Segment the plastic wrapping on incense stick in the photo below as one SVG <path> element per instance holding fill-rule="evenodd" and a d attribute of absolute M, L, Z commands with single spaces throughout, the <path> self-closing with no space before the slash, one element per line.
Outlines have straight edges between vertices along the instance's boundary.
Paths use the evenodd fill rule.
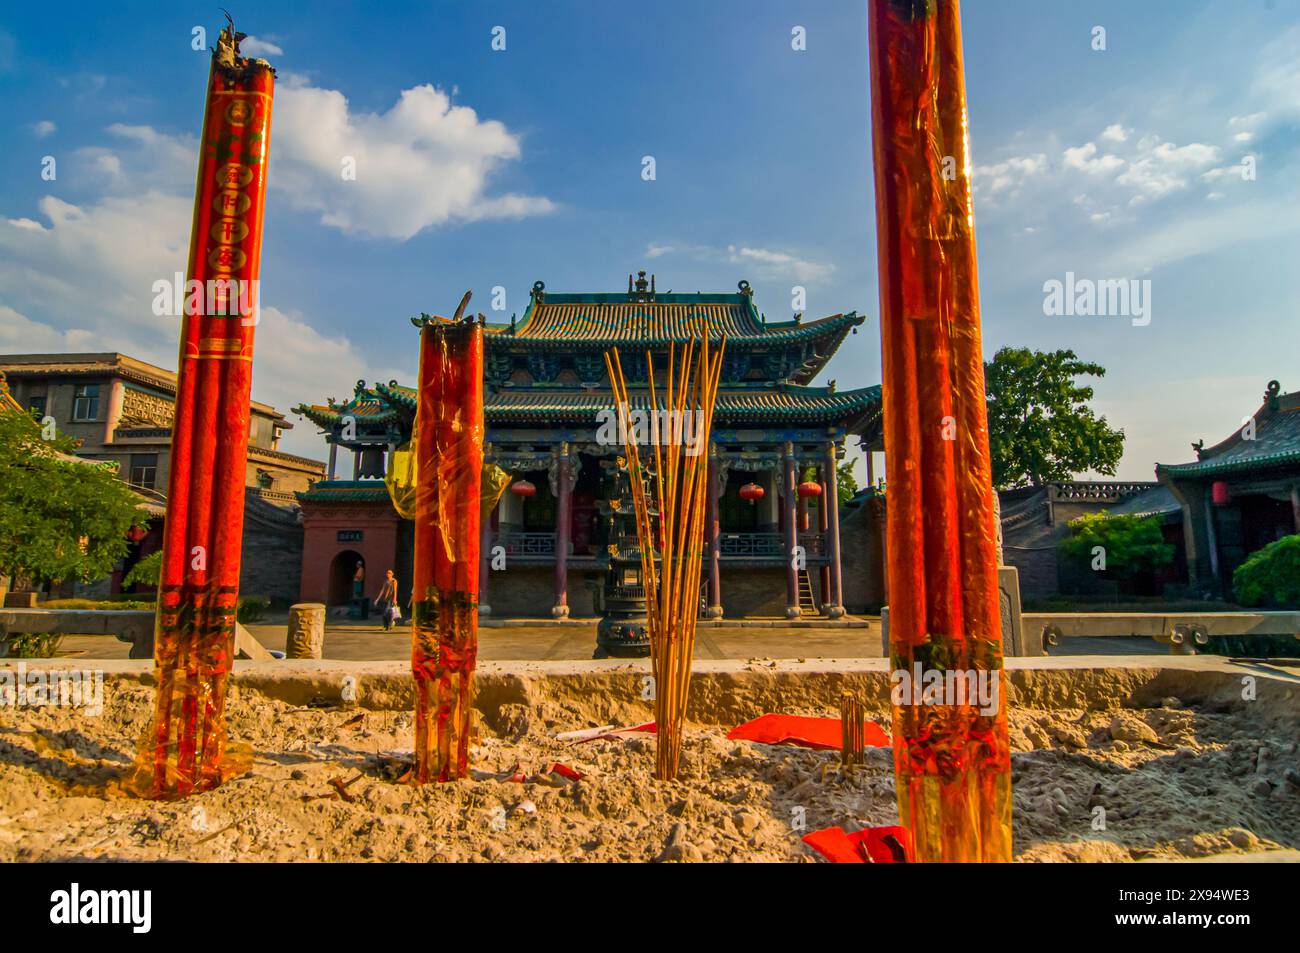
<path fill-rule="evenodd" d="M 125 786 L 143 797 L 172 798 L 215 787 L 229 777 L 245 771 L 252 760 L 245 749 L 227 746 L 224 708 L 233 657 L 241 551 L 253 348 L 274 74 L 268 63 L 239 55 L 240 33 L 223 29 L 213 54 L 202 135 L 188 270 L 186 306 L 182 322 L 163 557 L 155 633 L 156 699 L 151 728 Z"/>
<path fill-rule="evenodd" d="M 416 689 L 414 782 L 447 781 L 467 776 L 473 680 L 477 649 L 477 612 L 483 456 L 483 327 L 472 321 L 431 319 L 421 329 L 418 405 L 414 437 L 415 513 L 414 590 L 412 612 L 412 667 Z"/>
<path fill-rule="evenodd" d="M 882 334 L 884 431 L 888 490 L 887 527 L 891 662 L 896 687 L 892 713 L 900 820 L 912 831 L 918 861 L 1006 861 L 1011 857 L 1011 799 L 996 552 L 996 535 L 986 416 L 959 9 L 957 0 L 877 0 L 868 4 Z M 928 705 L 920 688 L 951 672 L 943 683 L 953 696 Z M 982 705 L 972 703 L 971 688 L 985 688 Z"/>

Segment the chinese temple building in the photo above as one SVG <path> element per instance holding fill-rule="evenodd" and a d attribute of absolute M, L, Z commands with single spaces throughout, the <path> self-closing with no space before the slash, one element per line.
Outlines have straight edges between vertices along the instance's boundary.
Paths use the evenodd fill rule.
<path fill-rule="evenodd" d="M 1193 445 L 1199 459 L 1189 463 L 1157 465 L 1156 478 L 1172 492 L 1182 509 L 1183 538 L 1189 582 L 1198 590 L 1231 597 L 1233 571 L 1253 552 L 1286 535 L 1300 533 L 1300 391 L 1282 394 L 1278 381 L 1270 381 L 1259 409 L 1243 419 L 1242 427 L 1212 447 L 1205 447 L 1203 440 Z"/>
<path fill-rule="evenodd" d="M 838 391 L 834 384 L 811 386 L 841 344 L 866 318 L 853 312 L 812 320 L 769 321 L 756 309 L 749 283 L 741 281 L 735 293 L 658 293 L 642 271 L 624 293 L 556 294 L 537 281 L 522 319 L 485 326 L 485 448 L 487 459 L 510 472 L 513 483 L 484 529 L 481 611 L 499 616 L 593 616 L 601 610 L 601 583 L 609 566 L 610 520 L 600 512 L 623 443 L 608 424 L 615 409 L 603 355 L 617 347 L 634 406 L 648 395 L 645 353 L 654 353 L 656 367 L 665 367 L 669 344 L 681 345 L 703 324 L 714 342 L 726 336 L 726 350 L 710 445 L 698 451 L 709 455 L 708 536 L 701 607 L 708 617 L 843 615 L 845 603 L 838 506 L 821 504 L 838 498 L 836 467 L 851 436 L 866 449 L 880 450 L 880 387 Z M 374 597 L 388 568 L 394 569 L 405 594 L 411 580 L 413 527 L 392 508 L 383 479 L 391 453 L 410 439 L 417 394 L 408 385 L 358 382 L 350 399 L 293 408 L 323 429 L 330 448 L 327 477 L 300 494 L 305 533 L 301 599 L 337 605 L 351 602 L 360 564 L 364 597 Z M 339 449 L 351 451 L 350 472 L 340 472 Z"/>

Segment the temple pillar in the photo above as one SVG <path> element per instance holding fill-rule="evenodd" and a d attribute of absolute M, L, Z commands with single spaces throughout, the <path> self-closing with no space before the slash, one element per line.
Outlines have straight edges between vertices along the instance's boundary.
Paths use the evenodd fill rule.
<path fill-rule="evenodd" d="M 571 493 L 569 444 L 565 442 L 561 444 L 556 456 L 556 484 L 554 488 L 557 494 L 557 523 L 555 537 L 555 565 L 554 604 L 551 611 L 552 618 L 561 619 L 569 616 L 567 601 L 567 558 L 571 535 Z"/>
<path fill-rule="evenodd" d="M 335 480 L 337 461 L 337 453 L 338 447 L 336 443 L 331 442 L 329 445 L 328 474 L 327 479 L 331 481 Z"/>
<path fill-rule="evenodd" d="M 352 480 L 356 481 L 360 479 L 361 461 L 361 450 L 354 448 L 353 451 L 353 471 Z"/>
<path fill-rule="evenodd" d="M 786 441 L 783 454 L 782 489 L 782 515 L 785 544 L 787 596 L 786 605 L 786 616 L 791 619 L 800 617 L 802 613 L 799 605 L 798 586 L 798 578 L 796 566 L 796 548 L 798 544 L 797 524 L 795 471 L 796 467 L 793 444 Z"/>
<path fill-rule="evenodd" d="M 1207 485 L 1194 481 L 1173 481 L 1162 479 L 1182 506 L 1185 556 L 1187 561 L 1189 584 L 1195 589 L 1202 591 L 1217 587 L 1217 571 L 1212 568 L 1213 535 L 1209 519 L 1211 515 L 1210 497 Z"/>
<path fill-rule="evenodd" d="M 491 609 L 489 601 L 489 579 L 491 571 L 492 523 L 492 513 L 485 514 L 480 522 L 479 573 L 478 610 L 479 617 L 486 617 L 491 615 Z"/>
<path fill-rule="evenodd" d="M 829 554 L 829 546 L 828 500 L 830 500 L 830 485 L 827 478 L 827 468 L 823 464 L 820 484 L 822 492 L 818 502 L 818 528 L 823 540 L 824 551 Z M 819 571 L 823 608 L 829 604 L 833 594 L 831 572 L 829 562 L 822 564 Z"/>
<path fill-rule="evenodd" d="M 719 463 L 715 445 L 711 445 L 707 471 L 706 508 L 706 539 L 709 555 L 708 578 L 708 605 L 705 612 L 705 619 L 720 619 L 723 614 L 720 590 L 720 570 Z"/>
<path fill-rule="evenodd" d="M 1300 533 L 1300 486 L 1293 485 L 1290 490 L 1290 498 L 1293 515 L 1293 524 L 1294 532 Z"/>
<path fill-rule="evenodd" d="M 841 551 L 839 534 L 837 452 L 835 443 L 831 440 L 826 447 L 824 494 L 823 500 L 827 524 L 826 543 L 830 564 L 830 590 L 823 609 L 829 618 L 841 618 L 845 613 L 843 605 Z"/>

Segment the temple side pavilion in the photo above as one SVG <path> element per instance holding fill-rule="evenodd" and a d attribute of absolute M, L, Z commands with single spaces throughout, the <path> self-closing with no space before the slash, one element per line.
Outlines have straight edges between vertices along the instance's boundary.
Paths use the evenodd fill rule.
<path fill-rule="evenodd" d="M 488 459 L 510 472 L 514 482 L 484 528 L 484 563 L 504 554 L 505 569 L 482 573 L 481 607 L 499 616 L 588 616 L 599 612 L 599 583 L 607 566 L 608 520 L 599 516 L 611 465 L 622 448 L 601 437 L 602 416 L 614 407 L 602 355 L 617 346 L 634 404 L 647 393 L 645 351 L 654 352 L 657 367 L 665 366 L 669 342 L 685 343 L 691 328 L 703 320 L 714 340 L 726 334 L 727 346 L 709 453 L 709 547 L 702 604 L 710 617 L 842 615 L 844 603 L 838 511 L 818 502 L 837 499 L 837 468 L 847 439 L 857 436 L 868 449 L 880 449 L 880 387 L 838 391 L 834 384 L 810 386 L 846 337 L 866 320 L 853 312 L 807 321 L 769 322 L 756 308 L 747 281 L 731 294 L 658 293 L 642 272 L 623 294 L 554 294 L 537 281 L 522 319 L 486 327 L 485 384 L 486 450 Z M 322 428 L 330 447 L 327 478 L 300 494 L 306 531 L 301 599 L 339 605 L 351 600 L 358 561 L 365 564 L 363 592 L 375 596 L 387 568 L 394 568 L 405 593 L 411 582 L 412 526 L 392 508 L 382 480 L 392 451 L 409 440 L 416 404 L 416 391 L 395 381 L 368 385 L 361 380 L 349 400 L 293 408 Z M 351 473 L 339 473 L 339 448 L 352 452 Z"/>

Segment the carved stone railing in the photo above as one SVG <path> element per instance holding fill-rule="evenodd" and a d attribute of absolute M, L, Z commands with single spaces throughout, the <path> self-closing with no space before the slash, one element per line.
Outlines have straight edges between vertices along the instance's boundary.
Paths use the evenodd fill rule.
<path fill-rule="evenodd" d="M 521 557 L 536 556 L 553 557 L 555 553 L 555 537 L 553 533 L 523 532 L 512 532 L 495 537 L 494 544 L 504 546 L 507 557 Z"/>
<path fill-rule="evenodd" d="M 785 552 L 784 539 L 780 532 L 758 532 L 738 533 L 722 532 L 720 536 L 720 555 L 724 558 L 750 558 L 758 556 L 783 556 Z"/>

